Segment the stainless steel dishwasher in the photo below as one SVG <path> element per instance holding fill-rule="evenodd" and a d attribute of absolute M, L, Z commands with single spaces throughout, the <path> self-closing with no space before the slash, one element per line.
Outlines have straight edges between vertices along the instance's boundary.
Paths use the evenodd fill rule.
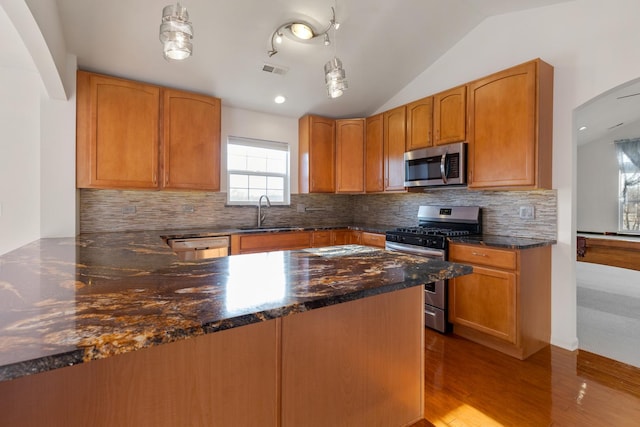
<path fill-rule="evenodd" d="M 230 236 L 224 235 L 225 236 L 203 237 L 194 237 L 186 238 L 168 239 L 167 243 L 177 255 L 180 260 L 186 261 L 204 259 L 229 256 Z"/>

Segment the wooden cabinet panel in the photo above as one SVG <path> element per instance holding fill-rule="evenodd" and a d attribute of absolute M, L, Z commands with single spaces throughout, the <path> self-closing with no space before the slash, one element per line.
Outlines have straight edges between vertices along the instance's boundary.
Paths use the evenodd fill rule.
<path fill-rule="evenodd" d="M 449 302 L 450 320 L 454 325 L 454 333 L 490 347 L 520 359 L 524 359 L 549 344 L 551 325 L 551 248 L 547 246 L 520 250 L 489 248 L 479 245 L 451 243 L 449 247 L 449 261 L 472 264 L 474 270 L 472 274 L 449 280 Z"/>
<path fill-rule="evenodd" d="M 335 120 L 314 116 L 308 115 L 299 119 L 299 193 L 335 193 Z"/>
<path fill-rule="evenodd" d="M 220 99 L 87 72 L 79 71 L 77 82 L 77 188 L 156 189 L 160 188 L 220 190 Z M 159 137 L 162 128 L 162 141 Z"/>
<path fill-rule="evenodd" d="M 386 238 L 385 234 L 366 232 L 361 232 L 361 243 L 362 245 L 378 247 L 379 248 L 384 248 L 385 246 Z"/>
<path fill-rule="evenodd" d="M 364 179 L 365 167 L 365 157 L 364 153 L 365 147 L 365 120 L 363 119 L 336 120 L 336 193 L 361 193 L 365 191 Z"/>
<path fill-rule="evenodd" d="M 254 234 L 235 234 L 231 236 L 231 254 L 238 254 L 284 250 L 289 250 L 302 249 L 311 247 L 311 240 L 312 232 L 306 231 L 297 231 L 293 232 L 270 232 Z"/>
<path fill-rule="evenodd" d="M 366 192 L 380 192 L 384 191 L 384 165 L 383 132 L 383 114 L 377 114 L 366 119 L 365 175 L 365 188 Z"/>
<path fill-rule="evenodd" d="M 435 145 L 439 145 L 466 140 L 466 121 L 467 113 L 466 86 L 460 86 L 437 94 L 433 96 L 434 100 L 433 125 L 435 133 Z"/>
<path fill-rule="evenodd" d="M 459 277 L 452 280 L 450 290 L 450 322 L 471 327 L 481 332 L 495 336 L 511 343 L 516 343 L 516 273 L 474 266 L 474 271 L 472 275 Z"/>
<path fill-rule="evenodd" d="M 158 135 L 160 111 L 160 87 L 79 71 L 77 77 L 77 188 L 125 188 L 154 189 L 158 187 Z"/>
<path fill-rule="evenodd" d="M 311 247 L 318 247 L 331 246 L 332 232 L 331 230 L 324 230 L 320 231 L 312 231 L 312 240 Z"/>
<path fill-rule="evenodd" d="M 424 293 L 420 286 L 323 308 L 282 318 L 282 426 L 324 427 L 329 426 L 393 426 L 410 425 L 423 418 L 424 365 L 423 361 L 424 345 L 423 307 Z"/>
<path fill-rule="evenodd" d="M 163 92 L 163 167 L 163 187 L 174 189 L 198 189 L 214 191 L 220 191 L 220 118 L 221 113 L 220 100 L 212 97 L 174 90 L 166 89 Z"/>
<path fill-rule="evenodd" d="M 406 143 L 406 151 L 416 150 L 414 149 L 429 147 L 433 145 L 432 133 L 433 123 L 433 97 L 427 97 L 406 105 L 406 124 L 407 128 Z"/>
<path fill-rule="evenodd" d="M 351 230 L 345 229 L 343 230 L 332 230 L 332 234 L 331 245 L 342 245 L 351 244 Z"/>
<path fill-rule="evenodd" d="M 363 244 L 361 243 L 362 237 L 362 232 L 357 230 L 353 230 L 350 232 L 349 243 L 352 244 Z"/>
<path fill-rule="evenodd" d="M 384 139 L 384 191 L 400 191 L 405 190 L 404 183 L 404 157 L 406 138 L 406 110 L 405 106 L 401 106 L 383 113 L 384 123 L 383 129 Z"/>
<path fill-rule="evenodd" d="M 469 188 L 551 188 L 551 170 L 553 95 L 553 68 L 542 61 L 536 60 L 502 71 L 469 84 L 469 113 L 470 119 L 468 160 Z"/>

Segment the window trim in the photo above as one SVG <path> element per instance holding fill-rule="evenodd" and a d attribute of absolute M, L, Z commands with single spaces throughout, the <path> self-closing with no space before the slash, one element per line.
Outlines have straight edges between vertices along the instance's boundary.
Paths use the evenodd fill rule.
<path fill-rule="evenodd" d="M 273 206 L 290 206 L 291 200 L 291 148 L 289 143 L 269 140 L 265 140 L 232 136 L 228 136 L 227 141 L 226 160 L 226 186 L 227 196 L 226 205 L 231 206 L 256 206 L 256 201 L 230 201 L 231 185 L 230 175 L 234 173 L 246 175 L 274 177 L 283 177 L 284 185 L 283 191 L 284 193 L 284 201 L 270 201 Z M 282 151 L 286 153 L 286 170 L 285 174 L 276 173 L 258 172 L 234 169 L 229 169 L 228 165 L 229 145 L 240 145 Z"/>

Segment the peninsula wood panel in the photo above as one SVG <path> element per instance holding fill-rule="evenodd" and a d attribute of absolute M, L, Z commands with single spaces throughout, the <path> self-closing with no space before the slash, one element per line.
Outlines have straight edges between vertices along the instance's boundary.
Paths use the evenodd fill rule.
<path fill-rule="evenodd" d="M 215 191 L 220 191 L 220 154 L 221 112 L 220 99 L 176 90 L 163 89 L 163 180 L 162 187 L 170 189 L 195 189 Z"/>
<path fill-rule="evenodd" d="M 326 427 L 379 426 L 395 427 L 412 424 L 423 418 L 424 408 L 423 338 L 424 332 L 423 288 L 420 286 L 310 311 L 282 318 L 282 426 Z"/>
<path fill-rule="evenodd" d="M 130 427 L 185 426 L 278 426 L 278 384 L 279 366 L 278 333 L 280 320 L 276 319 L 136 351 L 122 355 L 38 374 L 0 383 L 0 426 L 57 427 L 115 426 Z"/>
<path fill-rule="evenodd" d="M 336 121 L 336 193 L 361 193 L 365 191 L 365 119 L 346 119 Z"/>
<path fill-rule="evenodd" d="M 585 242 L 585 251 L 584 256 L 577 255 L 577 261 L 593 263 L 618 267 L 640 271 L 640 241 L 635 242 L 626 240 L 579 237 L 578 241 L 583 238 Z"/>

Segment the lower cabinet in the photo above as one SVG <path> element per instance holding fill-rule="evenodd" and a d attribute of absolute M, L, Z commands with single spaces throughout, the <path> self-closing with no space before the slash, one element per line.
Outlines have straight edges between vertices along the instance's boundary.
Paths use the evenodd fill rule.
<path fill-rule="evenodd" d="M 551 251 L 549 246 L 518 250 L 490 248 L 479 245 L 451 243 L 449 247 L 449 261 L 472 265 L 474 269 L 473 274 L 449 280 L 449 319 L 454 325 L 454 333 L 523 360 L 524 359 L 549 344 L 551 321 L 550 309 Z"/>
<path fill-rule="evenodd" d="M 231 255 L 282 250 L 291 250 L 302 249 L 312 247 L 320 247 L 336 245 L 357 244 L 384 248 L 385 235 L 383 234 L 346 229 L 336 229 L 332 230 L 301 231 L 287 232 L 273 232 L 242 234 L 235 234 L 231 236 Z"/>

